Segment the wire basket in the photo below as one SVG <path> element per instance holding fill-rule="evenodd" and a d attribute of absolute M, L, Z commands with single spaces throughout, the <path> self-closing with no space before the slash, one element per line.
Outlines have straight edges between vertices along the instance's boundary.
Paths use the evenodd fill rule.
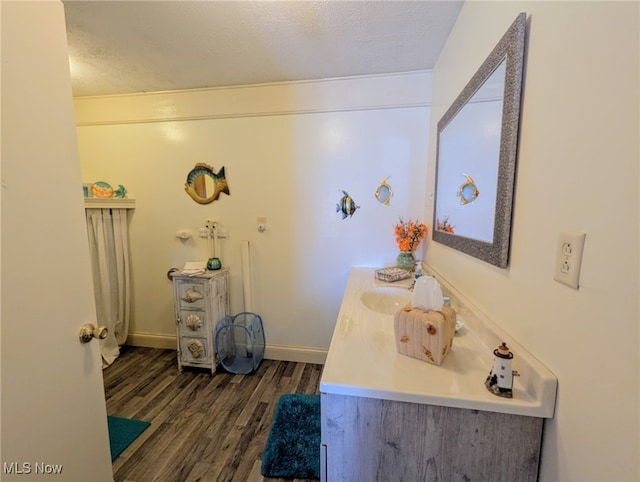
<path fill-rule="evenodd" d="M 220 363 L 228 372 L 236 374 L 249 374 L 256 370 L 264 357 L 265 345 L 265 336 L 261 317 L 255 313 L 243 312 L 235 315 L 225 317 L 218 325 L 216 330 L 215 341 L 217 356 Z"/>

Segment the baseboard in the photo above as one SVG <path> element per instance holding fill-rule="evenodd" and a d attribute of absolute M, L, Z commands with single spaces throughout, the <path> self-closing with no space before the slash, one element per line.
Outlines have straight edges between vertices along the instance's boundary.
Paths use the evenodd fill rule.
<path fill-rule="evenodd" d="M 327 356 L 327 350 L 318 348 L 308 347 L 304 347 L 277 345 L 272 345 L 266 344 L 265 357 L 266 359 L 279 360 L 319 364 L 324 364 Z"/>
<path fill-rule="evenodd" d="M 126 341 L 126 345 L 167 349 L 176 349 L 176 339 L 175 335 L 162 335 L 146 333 L 129 333 Z"/>
<path fill-rule="evenodd" d="M 265 358 L 267 359 L 298 362 L 320 364 L 324 364 L 327 356 L 327 350 L 313 347 L 305 347 L 278 345 L 271 345 L 267 344 L 265 351 Z M 176 337 L 173 335 L 161 335 L 145 333 L 130 333 L 126 341 L 127 345 L 155 348 L 170 349 L 176 349 Z"/>

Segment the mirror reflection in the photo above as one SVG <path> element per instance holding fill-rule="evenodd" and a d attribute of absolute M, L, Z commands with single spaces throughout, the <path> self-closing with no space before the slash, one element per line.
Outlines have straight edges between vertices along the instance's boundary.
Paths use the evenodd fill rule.
<path fill-rule="evenodd" d="M 506 61 L 503 61 L 493 73 L 450 122 L 440 132 L 436 227 L 443 226 L 445 219 L 450 227 L 449 232 L 462 236 L 489 242 L 493 242 L 499 159 L 501 124 Z"/>
<path fill-rule="evenodd" d="M 194 190 L 198 197 L 206 200 L 208 196 L 207 193 L 212 194 L 214 191 L 214 183 L 212 177 L 201 174 L 194 179 L 193 184 Z"/>
<path fill-rule="evenodd" d="M 503 268 L 508 265 L 512 206 L 518 138 L 526 15 L 522 12 L 516 19 L 460 94 L 438 123 L 438 135 L 433 240 Z"/>

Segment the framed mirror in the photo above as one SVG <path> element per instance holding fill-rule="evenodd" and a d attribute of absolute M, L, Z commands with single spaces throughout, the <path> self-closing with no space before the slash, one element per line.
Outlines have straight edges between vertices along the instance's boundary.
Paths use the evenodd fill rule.
<path fill-rule="evenodd" d="M 521 12 L 460 94 L 438 123 L 435 199 L 433 227 L 433 240 L 502 268 L 508 267 L 513 196 L 517 155 L 526 19 L 526 14 Z"/>

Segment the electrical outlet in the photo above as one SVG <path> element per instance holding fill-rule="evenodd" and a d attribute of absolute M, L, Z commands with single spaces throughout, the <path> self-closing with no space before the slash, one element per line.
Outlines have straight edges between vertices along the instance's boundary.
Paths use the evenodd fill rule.
<path fill-rule="evenodd" d="M 564 284 L 577 290 L 579 286 L 579 277 L 586 234 L 578 234 L 560 233 L 558 240 L 557 253 L 555 267 L 554 280 Z"/>

